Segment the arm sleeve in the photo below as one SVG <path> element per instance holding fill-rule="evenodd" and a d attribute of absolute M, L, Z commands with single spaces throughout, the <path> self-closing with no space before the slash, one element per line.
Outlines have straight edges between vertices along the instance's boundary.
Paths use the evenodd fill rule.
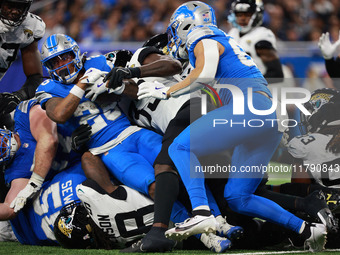
<path fill-rule="evenodd" d="M 328 60 L 325 59 L 325 63 L 326 69 L 328 73 L 331 78 L 340 78 L 340 58 L 335 58 L 337 59 L 332 58 Z"/>

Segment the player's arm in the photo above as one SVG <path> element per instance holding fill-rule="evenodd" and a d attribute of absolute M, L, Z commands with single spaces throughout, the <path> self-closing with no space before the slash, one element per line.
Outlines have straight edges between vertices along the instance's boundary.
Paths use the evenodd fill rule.
<path fill-rule="evenodd" d="M 303 165 L 303 163 L 301 159 L 295 159 L 292 169 L 291 182 L 292 183 L 301 183 L 310 184 L 311 182 L 311 177 L 308 172 L 306 168 Z"/>
<path fill-rule="evenodd" d="M 153 53 L 154 54 L 149 54 L 144 60 L 142 64 L 142 66 L 138 67 L 140 70 L 140 77 L 161 77 L 170 76 L 181 73 L 182 71 L 182 66 L 180 62 L 180 61 L 174 59 L 169 56 Z"/>
<path fill-rule="evenodd" d="M 204 86 L 202 82 L 207 83 L 212 82 L 215 77 L 217 70 L 220 55 L 224 53 L 224 47 L 218 42 L 214 40 L 210 39 L 204 39 L 197 43 L 194 49 L 194 54 L 196 58 L 195 67 L 187 77 L 182 81 L 176 84 L 170 88 L 167 92 L 167 97 L 171 96 L 176 97 L 185 94 L 187 94 Z"/>
<path fill-rule="evenodd" d="M 339 56 L 335 59 L 333 58 L 329 59 L 325 59 L 325 64 L 327 73 L 328 73 L 331 78 L 340 78 L 340 71 L 339 73 L 340 67 L 340 60 Z"/>
<path fill-rule="evenodd" d="M 17 195 L 27 184 L 29 179 L 23 178 L 17 178 L 19 179 L 15 179 L 11 182 L 11 186 L 9 191 L 6 196 L 4 203 L 0 203 L 0 221 L 9 220 L 13 219 L 16 215 L 13 208 L 10 207 L 11 202 L 14 200 Z"/>
<path fill-rule="evenodd" d="M 12 202 L 10 206 L 14 209 L 14 212 L 17 212 L 23 208 L 26 203 L 28 199 L 32 198 L 40 189 L 51 167 L 54 158 L 56 154 L 58 142 L 57 127 L 55 122 L 48 118 L 45 112 L 39 104 L 31 108 L 29 115 L 30 125 L 30 130 L 32 135 L 37 142 L 35 150 L 34 159 L 34 166 L 32 174 L 29 180 L 27 185 L 20 191 L 16 197 Z"/>
<path fill-rule="evenodd" d="M 42 75 L 43 77 L 43 73 L 42 66 L 40 60 L 40 54 L 38 48 L 38 43 L 39 42 L 35 41 L 29 45 L 21 50 L 22 59 L 23 67 L 24 72 L 27 78 L 26 81 L 20 90 L 16 91 L 15 94 L 22 100 L 26 100 L 31 98 L 34 96 L 36 88 L 40 85 L 43 80 Z"/>
<path fill-rule="evenodd" d="M 265 78 L 275 78 L 275 82 L 282 82 L 283 80 L 283 72 L 281 63 L 278 55 L 277 52 L 273 46 L 271 42 L 262 40 L 255 44 L 255 49 L 257 54 L 261 59 L 264 65 L 266 66 L 267 70 L 265 74 L 264 75 Z"/>

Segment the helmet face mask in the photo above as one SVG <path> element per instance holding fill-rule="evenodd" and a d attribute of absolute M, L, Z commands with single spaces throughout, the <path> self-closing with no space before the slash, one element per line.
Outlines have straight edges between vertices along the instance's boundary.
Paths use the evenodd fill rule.
<path fill-rule="evenodd" d="M 28 13 L 28 11 L 30 7 L 33 0 L 2 0 L 0 3 L 1 7 L 0 12 L 0 19 L 4 24 L 9 26 L 12 27 L 16 27 L 20 25 L 25 19 Z"/>
<path fill-rule="evenodd" d="M 170 18 L 170 22 L 167 29 L 168 39 L 168 50 L 174 58 L 184 59 L 188 58 L 185 48 L 186 37 L 193 27 L 203 25 L 212 25 L 216 26 L 216 20 L 215 13 L 212 7 L 202 2 L 198 1 L 191 1 L 183 4 L 177 8 Z"/>
<path fill-rule="evenodd" d="M 14 133 L 9 130 L 5 129 L 0 129 L 0 162 L 2 162 L 9 161 L 15 154 L 19 148 L 19 145 L 14 136 Z"/>
<path fill-rule="evenodd" d="M 65 84 L 69 84 L 73 82 L 77 77 L 79 73 L 83 66 L 83 55 L 80 54 L 80 50 L 78 44 L 70 37 L 66 35 L 60 34 L 55 34 L 49 37 L 48 37 L 42 46 L 41 53 L 42 63 L 48 71 L 51 78 L 55 80 Z"/>
<path fill-rule="evenodd" d="M 75 201 L 63 207 L 60 212 L 54 223 L 54 233 L 56 238 L 59 243 L 63 248 L 73 249 L 77 249 L 94 248 L 94 240 L 90 223 L 90 217 L 87 212 L 85 208 L 79 201 Z"/>
<path fill-rule="evenodd" d="M 318 112 L 321 108 L 322 107 L 327 104 L 332 104 L 340 99 L 340 92 L 336 91 L 336 90 L 324 88 L 325 89 L 319 89 L 313 92 L 309 101 L 304 104 L 304 107 L 312 114 L 310 115 L 306 115 L 301 112 L 300 115 L 300 121 L 299 125 L 300 131 L 303 134 L 317 131 L 318 130 L 325 127 L 324 125 L 320 126 L 314 126 L 310 121 L 312 116 Z M 326 126 L 331 126 L 336 123 L 329 122 Z M 332 112 L 330 112 L 326 114 L 335 114 Z"/>
<path fill-rule="evenodd" d="M 231 13 L 228 17 L 228 21 L 243 34 L 248 33 L 252 28 L 257 27 L 261 25 L 263 20 L 263 6 L 259 4 L 258 3 L 257 5 L 255 0 L 237 0 L 232 3 L 231 9 Z M 247 13 L 249 17 L 249 20 L 247 24 L 239 24 L 238 17 L 237 16 L 242 13 L 246 15 Z"/>

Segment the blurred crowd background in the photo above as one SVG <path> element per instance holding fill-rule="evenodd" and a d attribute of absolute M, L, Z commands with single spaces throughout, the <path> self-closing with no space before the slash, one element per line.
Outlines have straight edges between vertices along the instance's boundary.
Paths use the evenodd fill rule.
<path fill-rule="evenodd" d="M 144 41 L 152 35 L 165 31 L 172 13 L 177 7 L 185 1 L 175 0 L 57 0 L 34 0 L 31 11 L 41 16 L 47 25 L 46 36 L 55 33 L 66 33 L 79 42 L 101 42 L 124 41 Z M 264 26 L 270 28 L 280 41 L 318 41 L 322 32 L 329 31 L 333 40 L 337 40 L 340 26 L 340 0 L 263 0 L 264 8 Z M 213 6 L 216 12 L 219 27 L 227 32 L 230 28 L 227 18 L 232 0 L 210 0 L 205 2 Z"/>

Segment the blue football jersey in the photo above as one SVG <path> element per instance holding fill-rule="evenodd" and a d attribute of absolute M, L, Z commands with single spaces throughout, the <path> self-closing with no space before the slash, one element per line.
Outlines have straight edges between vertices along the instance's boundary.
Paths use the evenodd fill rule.
<path fill-rule="evenodd" d="M 54 222 L 58 215 L 62 207 L 78 199 L 76 192 L 76 186 L 84 181 L 86 178 L 81 167 L 80 163 L 71 168 L 59 173 L 50 181 L 45 182 L 36 198 L 28 202 L 28 203 L 17 215 L 15 219 L 11 220 L 11 225 L 16 236 L 20 243 L 32 245 L 57 245 L 57 243 L 53 231 Z"/>
<path fill-rule="evenodd" d="M 30 128 L 29 113 L 31 108 L 37 104 L 37 100 L 33 99 L 20 103 L 15 112 L 14 118 L 15 124 L 15 132 L 19 135 L 21 143 L 20 147 L 14 156 L 10 165 L 6 168 L 5 175 L 5 180 L 7 184 L 10 184 L 12 180 L 19 178 L 30 178 L 34 167 L 34 155 L 37 142 L 31 133 Z M 62 128 L 58 127 L 57 129 L 59 142 L 56 156 L 53 161 L 51 168 L 45 180 L 49 180 L 58 172 L 70 166 L 79 162 L 81 157 L 80 155 L 71 150 L 71 133 L 67 134 L 65 132 Z"/>
<path fill-rule="evenodd" d="M 72 117 L 63 125 L 65 129 L 72 133 L 80 124 L 89 124 L 92 128 L 92 135 L 91 139 L 87 144 L 89 148 L 97 148 L 116 138 L 123 130 L 130 126 L 130 122 L 124 113 L 123 114 L 117 106 L 117 101 L 93 102 L 88 98 L 83 97 Z M 50 98 L 55 97 L 65 98 L 67 96 L 74 85 L 72 84 L 65 84 L 49 79 L 42 83 L 38 88 L 36 93 L 43 108 L 46 103 Z M 84 64 L 84 69 L 95 68 L 107 72 L 111 70 L 111 68 L 107 62 L 105 56 L 100 55 L 92 58 L 88 58 Z"/>
<path fill-rule="evenodd" d="M 251 58 L 233 38 L 215 26 L 209 26 L 196 26 L 188 33 L 187 40 L 187 47 L 189 55 L 189 59 L 192 66 L 195 67 L 196 59 L 194 53 L 194 49 L 198 42 L 204 39 L 210 39 L 218 41 L 224 48 L 224 53 L 220 56 L 216 74 L 215 76 L 220 84 L 230 84 L 238 86 L 241 90 L 245 90 L 249 87 L 253 87 L 253 91 L 263 91 L 271 95 L 271 94 L 267 87 L 267 82 L 258 68 Z M 230 91 L 226 89 L 221 89 L 219 94 L 224 102 L 224 104 L 228 103 L 231 95 Z"/>

